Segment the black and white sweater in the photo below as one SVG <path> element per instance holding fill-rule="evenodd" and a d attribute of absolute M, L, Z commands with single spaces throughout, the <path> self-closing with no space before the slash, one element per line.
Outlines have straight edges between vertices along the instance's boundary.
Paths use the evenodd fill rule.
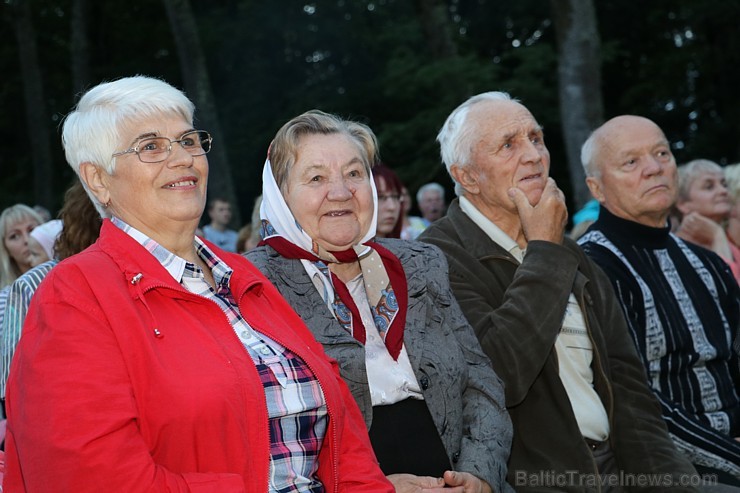
<path fill-rule="evenodd" d="M 695 464 L 722 470 L 740 478 L 740 443 L 733 438 L 740 436 L 740 369 L 737 352 L 731 347 L 740 322 L 740 291 L 728 265 L 717 255 L 697 245 L 684 241 L 670 233 L 669 228 L 654 228 L 617 217 L 601 206 L 599 218 L 578 242 L 585 251 L 608 274 L 623 310 L 631 333 L 647 371 L 648 382 L 661 404 L 662 413 L 675 444 Z"/>

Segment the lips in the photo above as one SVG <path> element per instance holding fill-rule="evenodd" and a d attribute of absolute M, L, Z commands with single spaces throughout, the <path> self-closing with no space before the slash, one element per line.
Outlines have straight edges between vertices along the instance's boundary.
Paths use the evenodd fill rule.
<path fill-rule="evenodd" d="M 351 211 L 347 210 L 337 210 L 335 211 L 330 211 L 324 214 L 325 216 L 332 217 L 341 217 L 351 213 Z"/>
<path fill-rule="evenodd" d="M 524 176 L 524 177 L 519 180 L 521 182 L 525 182 L 533 180 L 537 180 L 541 178 L 542 174 L 540 173 L 535 173 L 537 174 L 532 174 Z"/>
<path fill-rule="evenodd" d="M 175 181 L 169 183 L 164 186 L 164 188 L 174 189 L 181 188 L 191 188 L 195 186 L 197 182 L 197 179 L 193 177 L 185 177 L 185 178 Z"/>

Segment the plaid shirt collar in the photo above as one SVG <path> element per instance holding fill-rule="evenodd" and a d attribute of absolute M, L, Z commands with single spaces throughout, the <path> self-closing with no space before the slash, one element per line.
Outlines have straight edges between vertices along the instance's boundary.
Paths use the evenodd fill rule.
<path fill-rule="evenodd" d="M 153 255 L 178 283 L 182 283 L 185 276 L 187 271 L 198 274 L 203 275 L 198 266 L 174 254 L 145 234 L 116 217 L 112 217 L 111 222 L 116 226 L 134 239 Z M 206 263 L 211 270 L 217 286 L 217 290 L 228 289 L 230 278 L 233 270 L 210 249 L 205 244 L 199 237 L 193 236 L 197 255 Z"/>

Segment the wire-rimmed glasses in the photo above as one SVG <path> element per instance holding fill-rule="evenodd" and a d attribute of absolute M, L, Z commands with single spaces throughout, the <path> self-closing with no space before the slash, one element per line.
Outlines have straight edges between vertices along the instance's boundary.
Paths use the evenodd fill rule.
<path fill-rule="evenodd" d="M 178 143 L 192 156 L 199 156 L 207 154 L 211 149 L 213 140 L 211 136 L 207 131 L 199 130 L 194 130 L 184 134 L 177 140 L 172 140 L 166 137 L 151 137 L 140 140 L 135 146 L 123 151 L 112 154 L 112 158 L 130 153 L 136 153 L 141 162 L 148 163 L 154 163 L 161 162 L 167 159 L 170 154 L 173 144 Z"/>

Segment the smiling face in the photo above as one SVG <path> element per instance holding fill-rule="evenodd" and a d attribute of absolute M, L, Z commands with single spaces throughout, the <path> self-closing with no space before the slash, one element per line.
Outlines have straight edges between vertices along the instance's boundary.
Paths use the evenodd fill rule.
<path fill-rule="evenodd" d="M 208 171 L 208 162 L 205 155 L 193 156 L 175 142 L 167 159 L 157 163 L 143 163 L 135 153 L 124 154 L 116 158 L 116 169 L 110 176 L 97 166 L 83 177 L 102 204 L 107 204 L 112 214 L 162 244 L 167 245 L 167 235 L 196 229 L 205 206 Z M 174 141 L 193 128 L 191 123 L 178 116 L 166 116 L 138 121 L 123 129 L 120 143 L 121 151 L 133 147 L 142 139 L 150 137 L 166 137 Z"/>
<path fill-rule="evenodd" d="M 732 203 L 725 181 L 724 174 L 721 169 L 716 171 L 708 170 L 700 171 L 690 184 L 688 188 L 688 195 L 685 200 L 679 199 L 677 203 L 677 208 L 685 215 L 694 211 L 717 222 L 727 219 L 731 211 Z"/>
<path fill-rule="evenodd" d="M 478 103 L 470 109 L 467 124 L 472 125 L 478 137 L 472 149 L 469 166 L 452 165 L 451 170 L 456 181 L 463 187 L 465 196 L 487 217 L 497 223 L 507 221 L 518 223 L 519 219 L 515 205 L 508 195 L 508 189 L 515 187 L 523 191 L 533 206 L 538 203 L 547 182 L 551 157 L 544 143 L 542 129 L 530 112 L 518 102 L 501 100 Z"/>
<path fill-rule="evenodd" d="M 374 210 L 370 176 L 361 156 L 359 147 L 348 137 L 342 134 L 312 134 L 302 136 L 299 141 L 296 161 L 289 171 L 285 187 L 284 198 L 294 217 L 303 230 L 324 249 L 330 251 L 341 251 L 352 247 L 362 239 L 370 226 Z"/>
<path fill-rule="evenodd" d="M 677 194 L 677 174 L 676 163 L 668 142 L 661 129 L 653 122 L 645 118 L 627 115 L 614 118 L 606 123 L 597 131 L 598 145 L 593 160 L 600 176 L 587 177 L 587 183 L 593 196 L 613 214 L 619 217 L 653 227 L 664 227 L 669 213 Z"/>

